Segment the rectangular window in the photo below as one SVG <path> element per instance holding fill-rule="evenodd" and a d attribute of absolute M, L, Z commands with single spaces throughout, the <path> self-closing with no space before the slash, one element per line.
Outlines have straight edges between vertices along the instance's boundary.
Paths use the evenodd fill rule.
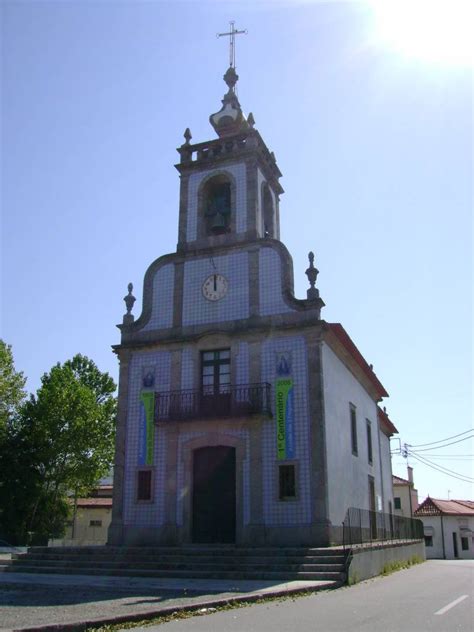
<path fill-rule="evenodd" d="M 354 405 L 350 404 L 350 410 L 351 432 L 351 437 L 352 451 L 353 455 L 357 456 L 358 454 L 357 430 L 356 408 Z"/>
<path fill-rule="evenodd" d="M 294 464 L 288 464 L 284 465 L 279 465 L 279 499 L 281 500 L 296 499 L 296 474 L 295 469 L 296 469 Z"/>
<path fill-rule="evenodd" d="M 427 547 L 432 547 L 433 545 L 433 536 L 431 535 L 426 535 L 425 537 L 424 535 L 425 545 Z"/>
<path fill-rule="evenodd" d="M 367 443 L 368 455 L 368 459 L 369 465 L 373 463 L 372 443 L 371 426 L 371 422 L 368 420 L 366 420 L 367 428 Z"/>
<path fill-rule="evenodd" d="M 394 497 L 394 508 L 400 510 L 401 510 L 401 498 L 399 497 Z"/>
<path fill-rule="evenodd" d="M 89 525 L 91 527 L 101 527 L 102 525 L 102 520 L 90 520 Z"/>
<path fill-rule="evenodd" d="M 202 352 L 201 359 L 201 386 L 202 394 L 206 396 L 212 396 L 229 393 L 230 389 L 230 349 L 223 349 L 219 350 Z"/>
<path fill-rule="evenodd" d="M 461 537 L 461 547 L 463 551 L 468 551 L 469 549 L 469 541 L 467 537 Z"/>
<path fill-rule="evenodd" d="M 139 470 L 137 473 L 137 501 L 150 501 L 152 498 L 152 470 Z"/>

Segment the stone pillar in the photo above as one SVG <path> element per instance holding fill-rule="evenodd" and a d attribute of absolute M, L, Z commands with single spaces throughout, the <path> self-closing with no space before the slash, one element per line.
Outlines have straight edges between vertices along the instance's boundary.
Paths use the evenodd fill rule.
<path fill-rule="evenodd" d="M 166 459 L 164 488 L 160 491 L 165 494 L 164 511 L 164 522 L 162 539 L 162 543 L 168 545 L 174 545 L 178 544 L 177 527 L 176 523 L 177 497 L 178 446 L 179 430 L 177 423 L 165 423 Z M 182 349 L 172 351 L 171 359 L 171 382 L 174 391 L 182 389 L 182 382 L 181 378 L 182 368 Z"/>
<path fill-rule="evenodd" d="M 108 544 L 113 545 L 118 545 L 123 544 L 124 537 L 123 528 L 124 479 L 125 471 L 126 447 L 127 420 L 128 414 L 129 369 L 129 364 L 132 354 L 127 350 L 121 350 L 119 353 L 119 361 L 120 365 L 117 421 L 115 441 L 115 459 L 113 489 L 113 496 L 112 519 L 108 533 Z"/>
<path fill-rule="evenodd" d="M 250 501 L 250 522 L 247 528 L 246 538 L 249 544 L 256 545 L 265 545 L 265 528 L 263 510 L 263 472 L 262 449 L 263 440 L 262 436 L 263 428 L 263 419 L 251 419 L 250 428 L 250 440 L 249 473 L 250 479 L 249 483 Z M 251 342 L 249 345 L 249 375 L 250 383 L 261 383 L 261 342 Z"/>
<path fill-rule="evenodd" d="M 331 541 L 328 500 L 327 460 L 326 443 L 322 357 L 319 331 L 308 333 L 306 339 L 307 344 L 308 372 L 309 383 L 308 388 L 310 423 L 311 487 L 311 507 L 312 539 L 315 546 L 328 546 Z"/>

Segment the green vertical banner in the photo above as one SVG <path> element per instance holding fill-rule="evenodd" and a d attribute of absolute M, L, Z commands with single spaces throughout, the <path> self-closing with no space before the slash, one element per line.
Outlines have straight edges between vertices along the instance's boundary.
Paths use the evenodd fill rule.
<path fill-rule="evenodd" d="M 154 421 L 155 393 L 152 391 L 142 391 L 140 397 L 140 413 L 139 436 L 139 465 L 153 465 L 154 441 Z"/>
<path fill-rule="evenodd" d="M 276 382 L 276 412 L 277 434 L 277 456 L 278 460 L 293 459 L 295 454 L 294 445 L 294 417 L 293 394 L 293 379 L 278 379 Z"/>

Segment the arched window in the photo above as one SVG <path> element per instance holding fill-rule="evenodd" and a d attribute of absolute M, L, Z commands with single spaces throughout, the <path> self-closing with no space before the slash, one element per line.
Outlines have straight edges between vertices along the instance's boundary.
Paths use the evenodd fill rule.
<path fill-rule="evenodd" d="M 231 182 L 223 175 L 217 175 L 209 180 L 205 185 L 203 193 L 203 206 L 206 234 L 209 235 L 217 235 L 229 232 L 231 224 Z"/>
<path fill-rule="evenodd" d="M 264 237 L 275 237 L 274 230 L 274 212 L 273 199 L 268 185 L 266 183 L 263 188 L 263 209 L 264 231 Z"/>

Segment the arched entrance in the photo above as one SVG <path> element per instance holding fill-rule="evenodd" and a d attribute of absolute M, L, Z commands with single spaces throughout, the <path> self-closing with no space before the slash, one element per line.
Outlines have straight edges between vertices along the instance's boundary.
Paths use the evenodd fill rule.
<path fill-rule="evenodd" d="M 193 451 L 193 487 L 192 510 L 192 541 L 196 543 L 234 543 L 236 532 L 236 451 L 234 447 L 218 445 L 199 448 Z"/>

